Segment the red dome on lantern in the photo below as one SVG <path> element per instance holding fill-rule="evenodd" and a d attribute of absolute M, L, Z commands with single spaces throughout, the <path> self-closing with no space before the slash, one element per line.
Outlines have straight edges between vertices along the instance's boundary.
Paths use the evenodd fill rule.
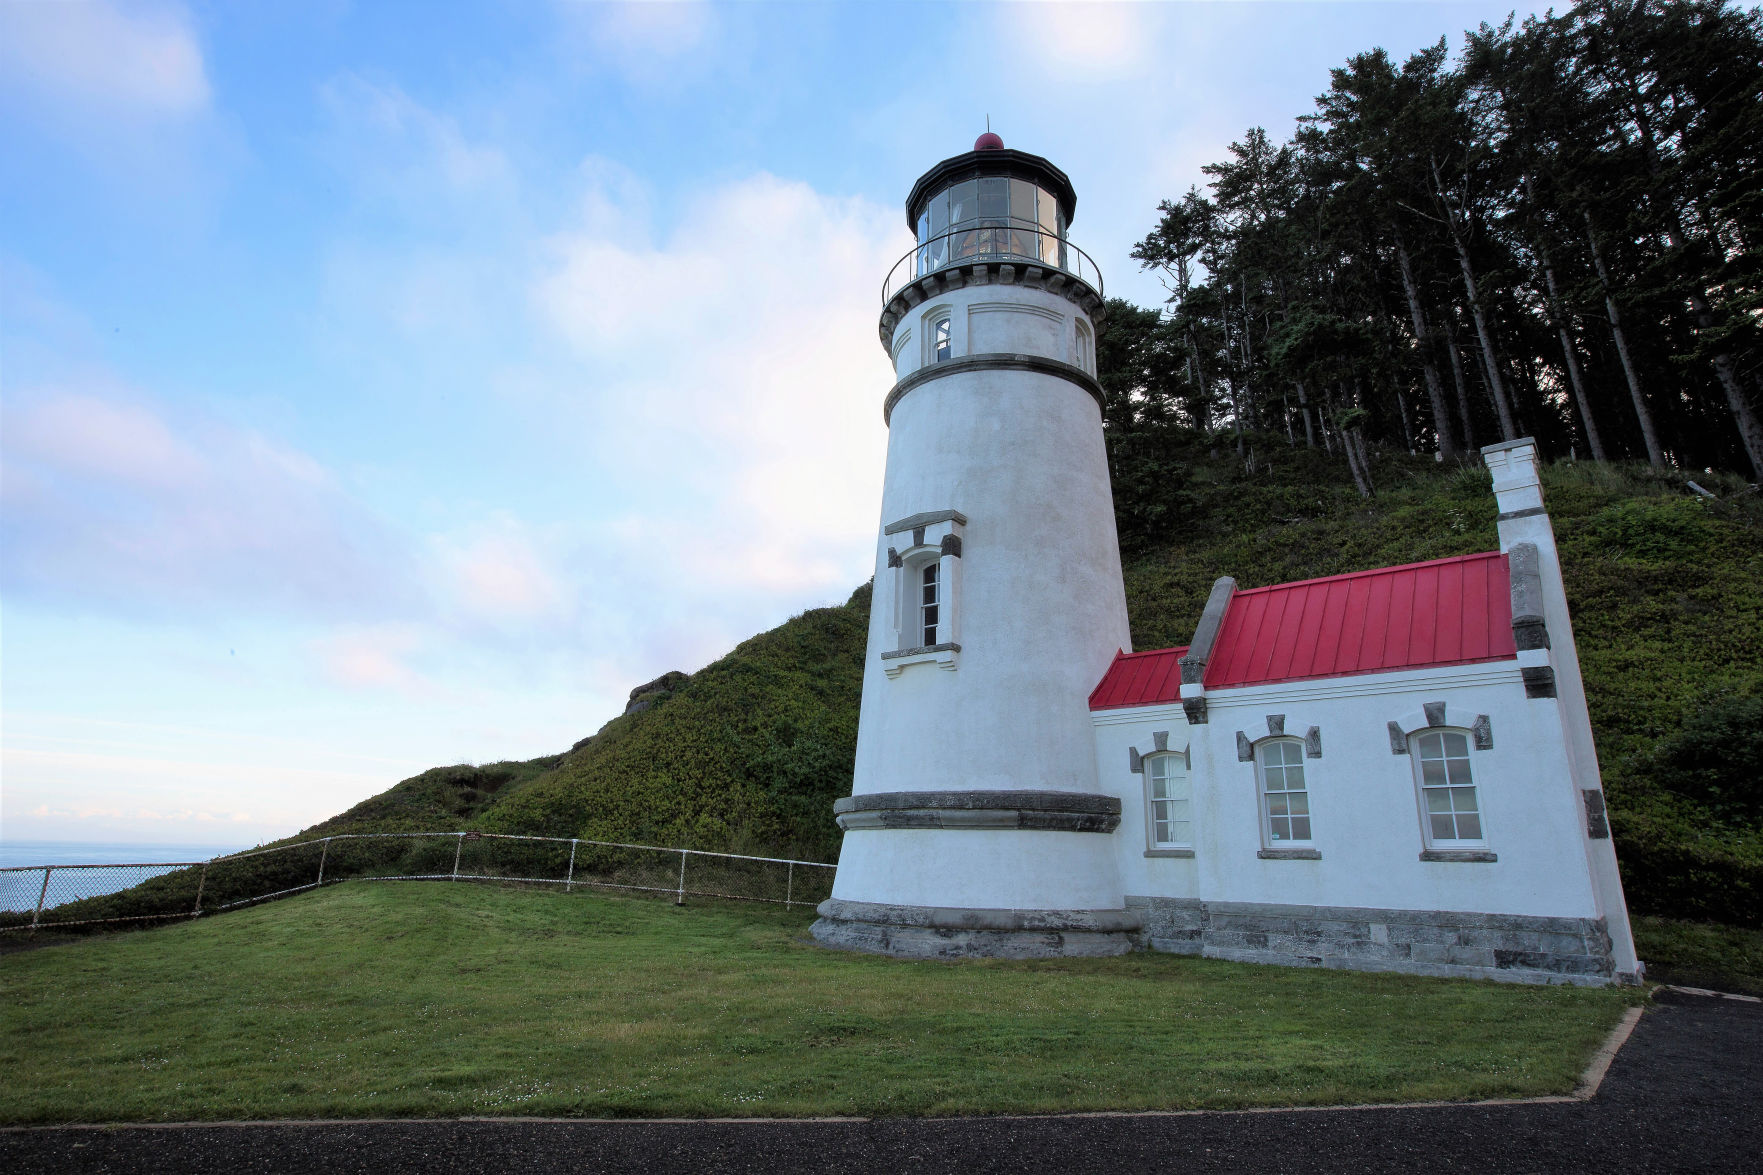
<path fill-rule="evenodd" d="M 987 131 L 976 139 L 974 146 L 974 151 L 981 151 L 1000 150 L 1004 148 L 1004 143 L 1000 136 L 992 132 Z"/>

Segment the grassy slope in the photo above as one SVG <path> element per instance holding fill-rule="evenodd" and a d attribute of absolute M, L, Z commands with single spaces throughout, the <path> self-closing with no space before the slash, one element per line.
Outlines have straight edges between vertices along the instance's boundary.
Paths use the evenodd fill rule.
<path fill-rule="evenodd" d="M 662 901 L 440 884 L 348 883 L 220 918 L 0 957 L 0 1122 L 26 1122 L 400 1115 L 700 1115 L 927 1114 L 1310 1104 L 1563 1093 L 1635 992 L 1533 987 L 1243 965 L 1159 955 L 1036 963 L 915 963 L 823 951 L 804 940 L 802 912 L 708 904 L 680 910 Z"/>
<path fill-rule="evenodd" d="M 1763 693 L 1763 501 L 1730 478 L 1696 475 L 1724 500 L 1712 504 L 1685 489 L 1683 475 L 1579 463 L 1546 467 L 1545 486 L 1562 553 L 1614 822 L 1632 906 L 1638 912 L 1755 923 L 1763 909 L 1763 836 L 1713 823 L 1702 810 L 1649 783 L 1647 755 L 1699 700 L 1717 692 Z M 868 600 L 864 587 L 844 607 L 812 610 L 741 645 L 648 711 L 616 718 L 572 752 L 521 764 L 437 767 L 302 835 L 349 830 L 465 827 L 831 859 L 838 846 L 829 805 L 850 788 Z M 1361 501 L 1336 459 L 1261 438 L 1252 475 L 1231 454 L 1170 442 L 1156 449 L 1154 467 L 1141 462 L 1119 470 L 1126 587 L 1136 648 L 1186 643 L 1213 578 L 1229 573 L 1244 587 L 1493 549 L 1495 507 L 1485 472 L 1399 456 L 1379 458 L 1379 497 Z"/>

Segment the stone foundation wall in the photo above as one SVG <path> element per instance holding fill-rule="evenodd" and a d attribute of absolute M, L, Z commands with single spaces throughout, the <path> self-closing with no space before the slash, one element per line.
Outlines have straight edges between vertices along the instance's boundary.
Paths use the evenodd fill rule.
<path fill-rule="evenodd" d="M 1633 981 L 1634 977 L 1613 974 L 1611 942 L 1602 919 L 1562 918 L 1441 911 L 1372 909 L 1221 902 L 1128 896 L 1125 906 L 1143 919 L 1136 943 L 1146 949 L 1244 962 L 1402 972 L 1426 975 L 1536 983 L 1602 984 Z"/>

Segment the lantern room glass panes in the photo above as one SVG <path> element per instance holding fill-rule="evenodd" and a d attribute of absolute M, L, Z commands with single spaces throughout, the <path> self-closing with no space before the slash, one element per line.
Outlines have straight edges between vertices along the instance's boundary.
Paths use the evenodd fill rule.
<path fill-rule="evenodd" d="M 1423 813 L 1429 840 L 1433 843 L 1481 843 L 1484 839 L 1477 796 L 1472 777 L 1467 736 L 1459 732 L 1445 731 L 1423 734 L 1416 741 L 1419 759 Z"/>
<path fill-rule="evenodd" d="M 982 257 L 1020 257 L 1066 268 L 1065 223 L 1056 197 L 1030 181 L 1004 177 L 985 177 L 961 182 L 931 196 L 920 213 L 916 224 L 918 273 L 922 275 L 962 261 Z"/>
<path fill-rule="evenodd" d="M 1311 841 L 1311 820 L 1303 759 L 1303 745 L 1295 741 L 1276 741 L 1262 745 L 1259 754 L 1262 771 L 1264 819 L 1268 843 L 1275 846 L 1293 842 Z"/>

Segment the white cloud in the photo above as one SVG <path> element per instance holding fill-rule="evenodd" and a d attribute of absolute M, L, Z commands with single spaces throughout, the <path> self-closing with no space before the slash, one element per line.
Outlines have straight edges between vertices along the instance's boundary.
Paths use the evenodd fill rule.
<path fill-rule="evenodd" d="M 57 3 L 15 2 L 0 4 L 0 78 L 11 78 L 11 86 L 29 88 L 49 98 L 110 116 L 130 119 L 186 116 L 205 109 L 211 96 L 201 49 L 187 13 L 181 6 L 118 5 L 101 0 L 67 0 Z"/>
<path fill-rule="evenodd" d="M 567 595 L 557 573 L 523 524 L 505 513 L 484 526 L 462 536 L 446 536 L 438 541 L 438 555 L 453 593 L 453 601 L 467 619 L 485 620 L 493 624 L 515 626 L 545 623 L 559 618 L 567 605 Z"/>
<path fill-rule="evenodd" d="M 408 664 L 408 658 L 422 650 L 425 641 L 417 627 L 409 624 L 391 623 L 371 626 L 348 626 L 316 641 L 315 650 L 328 677 L 332 682 L 351 689 L 394 690 L 405 692 L 427 692 L 433 690 L 432 684 Z"/>
<path fill-rule="evenodd" d="M 1117 0 L 1055 0 L 1051 2 L 1015 5 L 1000 13 L 995 10 L 971 13 L 974 19 L 990 24 L 1001 19 L 1019 43 L 1043 68 L 1054 68 L 1092 79 L 1113 81 L 1142 70 L 1151 60 L 1157 42 L 1154 6 Z"/>
<path fill-rule="evenodd" d="M 0 582 L 8 591 L 63 602 L 104 602 L 128 611 L 179 612 L 214 608 L 327 615 L 385 612 L 412 595 L 409 551 L 314 458 L 253 432 L 203 418 L 173 419 L 141 398 L 105 384 L 27 389 L 5 404 L 5 465 L 0 487 Z"/>
<path fill-rule="evenodd" d="M 893 211 L 863 200 L 828 197 L 803 184 L 762 174 L 712 190 L 687 210 L 663 242 L 644 246 L 602 231 L 591 222 L 553 238 L 553 264 L 535 283 L 534 299 L 545 320 L 597 370 L 610 374 L 596 396 L 602 460 L 635 476 L 664 474 L 673 495 L 639 507 L 644 544 L 632 560 L 659 562 L 680 577 L 671 594 L 679 604 L 720 593 L 777 592 L 798 601 L 847 589 L 866 575 L 886 438 L 879 407 L 892 375 L 876 336 L 878 277 L 911 244 Z"/>

